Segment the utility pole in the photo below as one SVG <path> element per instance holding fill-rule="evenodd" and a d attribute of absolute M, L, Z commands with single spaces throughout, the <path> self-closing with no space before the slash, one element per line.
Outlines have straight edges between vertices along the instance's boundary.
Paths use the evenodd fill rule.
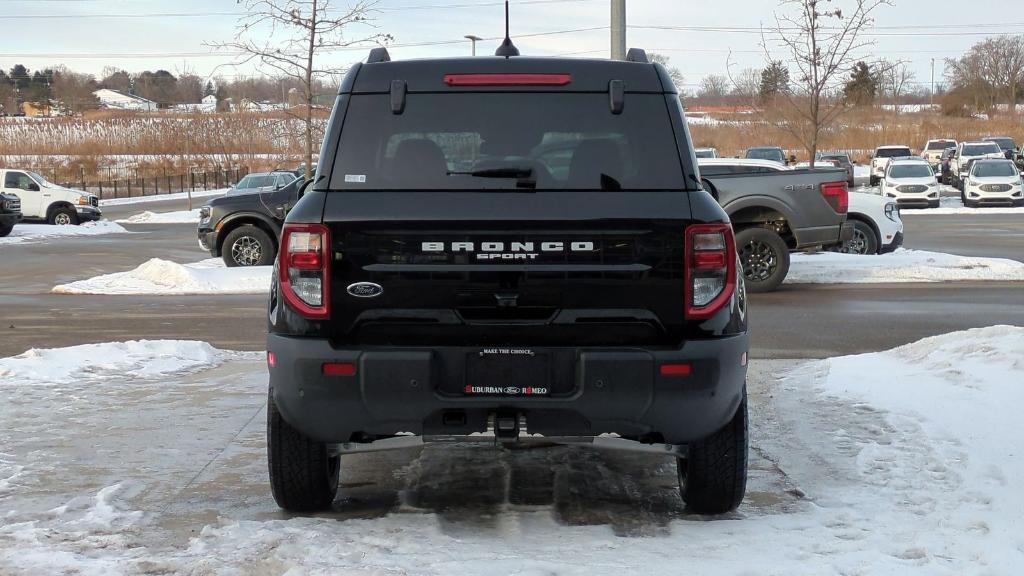
<path fill-rule="evenodd" d="M 476 46 L 477 42 L 483 40 L 483 39 L 477 36 L 473 35 L 467 35 L 463 37 L 471 41 L 472 45 L 472 56 L 475 57 L 476 55 Z"/>
<path fill-rule="evenodd" d="M 934 107 L 934 97 L 935 71 L 935 58 L 931 58 L 931 76 L 930 99 L 930 107 Z"/>
<path fill-rule="evenodd" d="M 626 15 L 625 0 L 611 0 L 611 60 L 625 60 L 626 54 Z"/>

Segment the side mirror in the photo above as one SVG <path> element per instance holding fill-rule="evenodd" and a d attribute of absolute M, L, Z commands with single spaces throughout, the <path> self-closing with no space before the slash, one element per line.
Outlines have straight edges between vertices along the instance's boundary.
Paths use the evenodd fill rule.
<path fill-rule="evenodd" d="M 719 192 L 716 186 L 708 179 L 702 177 L 701 180 L 702 187 L 717 201 L 719 201 Z"/>
<path fill-rule="evenodd" d="M 33 182 L 29 184 L 27 190 L 29 191 L 33 191 L 37 192 L 41 190 L 40 189 L 39 185 Z"/>

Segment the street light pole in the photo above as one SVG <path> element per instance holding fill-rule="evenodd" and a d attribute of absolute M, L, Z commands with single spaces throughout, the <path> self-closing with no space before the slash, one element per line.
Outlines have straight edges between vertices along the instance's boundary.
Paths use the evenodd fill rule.
<path fill-rule="evenodd" d="M 934 89 L 935 79 L 935 58 L 931 58 L 931 76 L 930 99 L 930 107 L 934 107 L 934 95 L 935 87 Z"/>
<path fill-rule="evenodd" d="M 471 41 L 472 45 L 472 56 L 476 57 L 476 45 L 477 41 L 484 40 L 478 36 L 472 35 L 466 35 L 465 38 Z"/>
<path fill-rule="evenodd" d="M 611 60 L 625 60 L 626 56 L 626 13 L 625 0 L 611 0 L 611 18 L 610 22 L 611 36 Z"/>

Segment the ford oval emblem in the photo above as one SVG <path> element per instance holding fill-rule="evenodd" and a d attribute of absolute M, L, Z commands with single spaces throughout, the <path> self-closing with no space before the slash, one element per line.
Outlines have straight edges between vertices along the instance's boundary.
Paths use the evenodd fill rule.
<path fill-rule="evenodd" d="M 347 288 L 347 292 L 354 297 L 365 298 L 370 298 L 378 296 L 383 293 L 383 288 L 379 284 L 368 282 L 359 282 L 351 284 Z"/>

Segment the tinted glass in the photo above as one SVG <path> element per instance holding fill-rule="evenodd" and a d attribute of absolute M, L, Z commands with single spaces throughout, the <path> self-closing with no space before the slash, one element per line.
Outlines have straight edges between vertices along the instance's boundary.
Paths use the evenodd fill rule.
<path fill-rule="evenodd" d="M 778 149 L 749 149 L 746 154 L 747 159 L 769 160 L 784 163 L 785 161 L 785 157 L 784 152 Z"/>
<path fill-rule="evenodd" d="M 905 165 L 895 165 L 890 168 L 889 173 L 889 178 L 918 178 L 933 177 L 934 174 L 929 166 L 924 164 L 909 164 Z"/>
<path fill-rule="evenodd" d="M 880 149 L 876 151 L 876 157 L 881 158 L 887 158 L 904 157 L 913 156 L 909 148 L 897 148 L 895 149 Z"/>
<path fill-rule="evenodd" d="M 10 189 L 15 189 L 28 190 L 31 180 L 26 174 L 19 172 L 6 172 L 4 187 Z"/>
<path fill-rule="evenodd" d="M 1001 150 L 1011 150 L 1015 148 L 1015 143 L 1013 139 L 1007 138 L 988 138 L 985 140 L 995 143 L 999 146 Z"/>
<path fill-rule="evenodd" d="M 819 158 L 820 160 L 833 161 L 839 162 L 841 164 L 848 164 L 852 163 L 847 155 L 821 155 Z"/>
<path fill-rule="evenodd" d="M 718 165 L 710 165 L 706 166 L 700 166 L 699 170 L 702 176 L 714 176 L 734 174 L 737 173 L 736 167 L 732 166 Z"/>
<path fill-rule="evenodd" d="M 978 177 L 1010 177 L 1019 176 L 1019 173 L 1014 163 L 1008 162 L 984 162 L 976 163 L 972 170 L 972 175 Z"/>
<path fill-rule="evenodd" d="M 955 146 L 955 142 L 949 141 L 933 141 L 927 145 L 927 151 L 940 151 L 952 146 Z"/>
<path fill-rule="evenodd" d="M 962 156 L 981 156 L 986 154 L 1001 153 L 1001 149 L 994 143 L 986 145 L 979 144 L 973 145 L 965 145 L 962 150 Z"/>
<path fill-rule="evenodd" d="M 352 95 L 333 170 L 331 188 L 351 190 L 456 190 L 533 188 L 539 190 L 678 190 L 686 188 L 677 146 L 663 95 L 627 94 L 625 108 L 619 116 L 611 113 L 606 94 L 496 93 L 465 93 L 457 94 L 410 94 L 403 114 L 391 114 L 390 95 Z"/>
<path fill-rule="evenodd" d="M 714 151 L 708 150 L 696 150 L 695 154 L 697 158 L 715 158 L 716 156 Z"/>

